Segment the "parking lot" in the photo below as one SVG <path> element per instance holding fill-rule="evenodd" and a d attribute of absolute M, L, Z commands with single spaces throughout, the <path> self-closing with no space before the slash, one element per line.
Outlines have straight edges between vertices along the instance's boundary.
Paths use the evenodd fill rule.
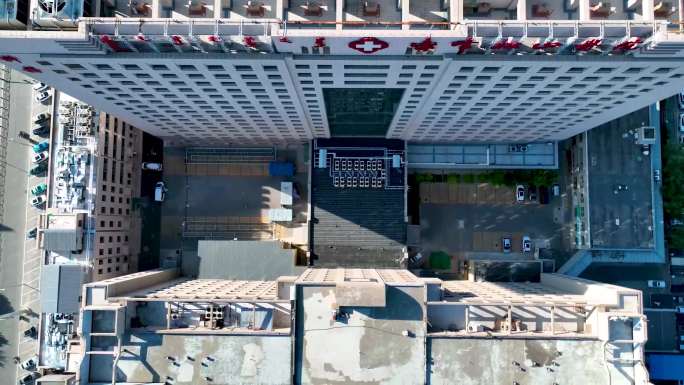
<path fill-rule="evenodd" d="M 31 147 L 47 138 L 31 135 L 33 117 L 37 114 L 51 111 L 49 103 L 37 103 L 34 99 L 35 93 L 28 78 L 18 72 L 12 72 L 8 79 L 9 100 L 9 115 L 3 136 L 8 142 L 3 161 L 4 174 L 2 222 L 4 226 L 2 234 L 2 246 L 0 257 L 0 278 L 2 309 L 3 314 L 14 313 L 0 323 L 0 337 L 3 342 L 0 347 L 0 355 L 4 360 L 0 366 L 1 377 L 9 384 L 15 382 L 16 374 L 25 372 L 13 364 L 12 357 L 17 356 L 23 360 L 37 353 L 37 341 L 24 335 L 23 331 L 33 326 L 38 327 L 38 312 L 40 308 L 38 300 L 40 271 L 42 256 L 35 240 L 27 239 L 27 231 L 36 226 L 37 218 L 44 206 L 32 207 L 30 203 L 32 196 L 30 189 L 46 181 L 46 173 L 29 176 L 28 171 L 36 165 L 31 160 L 34 154 Z"/>
<path fill-rule="evenodd" d="M 535 248 L 560 248 L 562 221 L 559 198 L 551 196 L 549 204 L 541 204 L 537 201 L 530 201 L 526 191 L 525 202 L 517 202 L 514 187 L 495 186 L 485 183 L 421 183 L 420 188 L 420 212 L 421 246 L 424 253 L 429 254 L 434 251 L 443 251 L 458 258 L 466 259 L 533 259 Z M 531 238 L 533 247 L 531 252 L 522 253 L 522 239 L 525 235 Z M 511 249 L 509 253 L 503 253 L 502 238 L 511 238 Z"/>
<path fill-rule="evenodd" d="M 278 150 L 277 157 L 279 161 L 289 161 L 295 164 L 296 172 L 293 177 L 269 176 L 268 161 L 248 162 L 194 164 L 185 162 L 187 154 L 185 148 L 164 148 L 164 182 L 168 190 L 162 205 L 161 258 L 172 256 L 182 249 L 183 266 L 191 266 L 197 250 L 197 242 L 201 239 L 278 239 L 296 244 L 306 244 L 306 231 L 307 213 L 307 176 L 301 148 L 294 150 Z M 281 208 L 281 184 L 284 180 L 294 182 L 297 193 L 292 206 L 292 221 L 272 223 L 269 217 L 269 210 Z"/>
<path fill-rule="evenodd" d="M 593 129 L 588 132 L 588 158 L 590 225 L 592 247 L 629 249 L 654 247 L 652 199 L 652 176 L 650 155 L 645 155 L 641 145 L 637 144 L 634 136 L 636 129 L 649 122 L 648 109 L 642 109 Z"/>

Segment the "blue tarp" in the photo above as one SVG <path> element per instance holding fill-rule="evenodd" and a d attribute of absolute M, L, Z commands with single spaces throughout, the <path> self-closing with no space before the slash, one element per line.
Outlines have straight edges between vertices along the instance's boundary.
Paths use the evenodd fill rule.
<path fill-rule="evenodd" d="M 270 162 L 269 167 L 269 176 L 282 176 L 289 177 L 294 175 L 294 164 L 287 162 Z"/>
<path fill-rule="evenodd" d="M 670 354 L 649 354 L 647 357 L 647 364 L 649 368 L 650 380 L 684 380 L 684 355 Z"/>

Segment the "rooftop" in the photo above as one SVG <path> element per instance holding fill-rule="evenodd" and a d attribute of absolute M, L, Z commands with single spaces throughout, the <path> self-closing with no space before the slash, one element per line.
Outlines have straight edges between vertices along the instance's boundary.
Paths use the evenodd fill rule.
<path fill-rule="evenodd" d="M 119 382 L 160 382 L 164 378 L 180 385 L 195 383 L 198 376 L 220 381 L 282 385 L 290 382 L 293 373 L 297 384 L 326 384 L 343 381 L 366 383 L 389 381 L 398 375 L 410 383 L 443 383 L 447 380 L 466 384 L 489 383 L 502 385 L 521 380 L 569 383 L 577 379 L 603 379 L 610 375 L 613 384 L 644 384 L 643 368 L 638 364 L 644 339 L 639 291 L 553 274 L 541 274 L 537 284 L 449 281 L 417 277 L 405 270 L 341 268 L 337 269 L 307 269 L 298 277 L 280 277 L 275 281 L 194 280 L 179 279 L 177 270 L 157 270 L 86 285 L 90 302 L 98 297 L 96 289 L 103 286 L 115 294 L 84 307 L 84 338 L 90 339 L 86 373 L 91 382 L 106 382 L 113 372 Z M 495 363 L 485 359 L 496 355 Z M 611 363 L 619 357 L 620 366 Z M 296 308 L 289 308 L 292 299 Z"/>

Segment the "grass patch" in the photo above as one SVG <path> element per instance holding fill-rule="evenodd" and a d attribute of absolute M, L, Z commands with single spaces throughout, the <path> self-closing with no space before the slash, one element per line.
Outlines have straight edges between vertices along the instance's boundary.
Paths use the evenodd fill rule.
<path fill-rule="evenodd" d="M 444 269 L 442 270 L 450 269 L 451 265 L 451 260 L 450 256 L 446 253 L 442 251 L 437 251 L 431 253 L 429 257 L 429 264 L 431 268 L 436 269 Z"/>

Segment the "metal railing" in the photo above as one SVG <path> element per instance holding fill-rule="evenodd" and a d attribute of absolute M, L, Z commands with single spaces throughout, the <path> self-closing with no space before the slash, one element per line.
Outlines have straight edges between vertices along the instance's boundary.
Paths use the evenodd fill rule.
<path fill-rule="evenodd" d="M 10 68 L 4 65 L 0 65 L 0 151 L 0 222 L 3 218 L 4 206 L 4 192 L 6 168 L 6 156 L 9 137 L 9 124 L 10 102 L 10 95 L 11 73 Z"/>
<path fill-rule="evenodd" d="M 95 35 L 107 34 L 116 35 L 134 35 L 142 31 L 146 35 L 171 35 L 175 34 L 190 35 L 240 35 L 288 36 L 288 30 L 302 30 L 296 27 L 336 26 L 357 27 L 361 29 L 370 26 L 392 28 L 404 26 L 420 26 L 425 28 L 404 30 L 406 34 L 419 34 L 425 30 L 432 30 L 436 33 L 478 35 L 478 29 L 489 29 L 494 28 L 502 31 L 513 28 L 525 31 L 532 29 L 547 29 L 550 37 L 560 35 L 557 31 L 569 29 L 576 31 L 587 28 L 597 28 L 602 31 L 608 28 L 624 28 L 629 36 L 633 28 L 651 29 L 653 34 L 668 31 L 668 21 L 600 20 L 463 20 L 456 22 L 424 22 L 406 21 L 402 22 L 330 21 L 288 21 L 276 19 L 258 20 L 239 20 L 204 18 L 184 19 L 160 18 L 156 19 L 122 18 L 80 18 L 88 31 Z M 353 33 L 355 29 L 347 29 L 348 33 Z"/>

